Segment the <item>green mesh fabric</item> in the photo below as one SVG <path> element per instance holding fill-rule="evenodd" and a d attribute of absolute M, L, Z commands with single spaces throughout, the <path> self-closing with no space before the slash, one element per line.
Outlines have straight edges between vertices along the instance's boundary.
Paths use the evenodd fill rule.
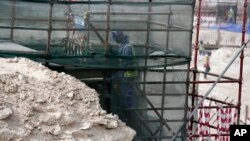
<path fill-rule="evenodd" d="M 49 3 L 49 0 L 23 0 L 15 2 L 11 0 L 1 0 L 0 2 L 0 57 L 26 57 L 36 61 L 63 67 L 63 71 L 75 76 L 97 90 L 100 94 L 101 103 L 104 107 L 108 111 L 116 114 L 130 126 L 138 132 L 134 140 L 168 140 L 185 121 L 187 88 L 188 64 L 191 58 L 191 43 L 193 23 L 193 15 L 195 0 L 152 0 L 152 2 L 145 0 L 86 0 L 71 2 L 63 0 L 59 0 Z M 117 49 L 119 45 L 112 39 L 111 31 L 123 31 L 128 37 L 129 44 L 133 46 L 135 53 L 133 56 L 122 56 L 112 53 L 112 49 Z M 126 87 L 127 83 L 133 85 L 132 94 L 132 106 L 126 108 L 122 105 L 124 98 L 124 94 L 121 90 L 122 87 Z M 121 78 L 114 82 L 111 77 L 115 74 L 126 70 L 135 70 L 139 73 L 137 77 L 132 80 Z M 85 24 L 84 27 L 77 27 L 75 23 L 77 19 Z M 177 137 L 177 141 L 181 140 L 185 138 L 185 131 Z M 124 62 L 134 60 L 136 63 L 124 65 Z M 7 43 L 13 43 L 13 45 L 5 46 L 1 46 Z M 98 82 L 95 80 L 98 76 Z"/>

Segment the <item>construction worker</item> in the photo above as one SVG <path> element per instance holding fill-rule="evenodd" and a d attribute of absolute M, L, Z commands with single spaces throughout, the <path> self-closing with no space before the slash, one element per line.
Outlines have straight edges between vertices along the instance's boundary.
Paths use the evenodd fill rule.
<path fill-rule="evenodd" d="M 227 19 L 228 23 L 234 23 L 234 11 L 231 7 L 228 12 L 228 18 Z"/>
<path fill-rule="evenodd" d="M 201 56 L 205 55 L 205 51 L 204 44 L 202 40 L 200 40 L 199 46 L 198 50 L 199 48 L 199 55 L 203 55 Z"/>
<path fill-rule="evenodd" d="M 119 89 L 119 93 L 121 94 L 121 105 L 124 111 L 124 117 L 120 117 L 124 120 L 125 123 L 128 119 L 130 114 L 129 113 L 126 109 L 129 108 L 131 108 L 133 105 L 134 82 L 138 75 L 138 72 L 132 69 L 126 69 L 126 67 L 131 66 L 135 66 L 136 64 L 135 60 L 133 59 L 126 59 L 122 58 L 119 62 L 121 67 L 125 69 L 121 70 L 120 70 L 116 72 L 112 75 L 113 80 L 119 81 L 114 84 L 114 88 L 115 90 Z M 124 56 L 130 57 L 135 55 L 135 52 L 133 46 L 129 44 L 128 37 L 129 36 L 125 35 L 122 31 L 113 31 L 112 34 L 112 39 L 118 44 L 119 48 L 117 49 L 112 49 L 112 53 L 119 56 L 126 57 Z M 119 87 L 118 85 L 119 83 Z"/>
<path fill-rule="evenodd" d="M 207 78 L 207 74 L 210 70 L 211 69 L 210 65 L 210 61 L 211 51 L 208 51 L 205 56 L 204 59 L 204 65 L 205 71 L 204 76 L 205 80 Z"/>

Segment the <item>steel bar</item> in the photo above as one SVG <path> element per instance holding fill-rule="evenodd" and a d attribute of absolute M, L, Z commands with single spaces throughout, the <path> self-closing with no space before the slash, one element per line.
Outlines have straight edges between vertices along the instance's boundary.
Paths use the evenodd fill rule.
<path fill-rule="evenodd" d="M 197 60 L 198 50 L 199 34 L 200 27 L 201 11 L 201 4 L 202 0 L 199 0 L 198 9 L 197 21 L 196 26 L 196 31 L 195 46 L 194 62 L 194 69 L 197 70 Z M 192 94 L 196 94 L 196 85 L 194 82 L 192 85 Z M 196 81 L 197 79 L 197 72 L 195 71 L 193 71 L 193 81 Z M 192 97 L 191 102 L 191 106 L 193 107 L 195 103 L 195 97 Z M 191 130 L 193 130 L 193 124 L 192 120 L 195 118 L 193 116 L 191 119 Z M 194 110 L 192 107 L 192 111 Z M 177 136 L 176 134 L 175 136 Z"/>
<path fill-rule="evenodd" d="M 194 0 L 190 1 L 179 1 L 178 3 L 174 1 L 164 2 L 152 2 L 152 5 L 188 5 L 192 6 L 194 4 Z M 74 1 L 70 2 L 64 1 L 57 1 L 58 4 L 96 4 L 94 5 L 99 4 L 108 4 L 108 2 L 106 1 L 89 1 L 91 2 L 85 1 Z M 117 1 L 115 2 L 111 2 L 112 5 L 146 5 L 150 3 L 148 2 L 135 2 L 137 1 L 131 2 L 121 1 Z"/>
<path fill-rule="evenodd" d="M 234 105 L 231 105 L 227 106 L 206 106 L 198 107 L 198 109 L 215 109 L 219 107 L 228 108 L 236 108 L 238 107 Z"/>
<path fill-rule="evenodd" d="M 164 96 L 166 92 L 166 85 L 163 83 L 161 101 L 161 108 L 164 108 L 165 102 L 165 96 Z M 167 73 L 166 71 L 167 67 L 166 65 L 168 60 L 166 59 L 168 58 L 164 58 L 164 65 L 165 63 L 163 74 L 163 82 L 166 82 L 167 80 Z M 165 51 L 169 50 L 169 33 L 167 30 L 166 35 L 166 46 L 164 51 L 167 50 Z M 170 24 L 170 20 L 171 22 L 170 18 L 171 18 L 169 14 L 168 16 L 168 21 L 167 23 L 169 27 Z M 161 114 L 163 118 L 164 116 L 164 110 L 161 110 Z M 160 130 L 160 135 L 162 135 L 162 130 Z M 169 10 L 171 11 L 171 6 L 169 6 Z M 163 127 L 163 123 L 161 123 L 161 128 Z M 153 133 L 155 134 L 158 132 Z"/>
<path fill-rule="evenodd" d="M 135 28 L 137 29 L 133 28 L 112 28 L 112 30 L 117 31 L 130 31 L 134 32 L 138 31 L 139 32 L 154 31 L 162 32 L 171 31 L 180 32 L 178 31 L 185 32 L 189 32 L 192 30 L 190 29 L 186 30 L 176 29 L 151 29 L 153 28 L 147 29 L 141 29 Z M 64 28 L 53 28 L 53 30 L 58 31 L 56 30 L 63 31 L 67 29 Z M 78 29 L 73 28 L 69 30 L 83 31 L 87 31 L 88 29 L 83 29 L 85 30 L 79 29 Z M 102 31 L 106 31 L 106 29 L 104 28 L 98 28 L 94 30 Z M 89 32 L 90 31 L 94 31 L 93 29 L 89 29 Z M 2 27 L 4 26 L 0 26 L 0 28 Z M 8 27 L 7 25 L 6 27 Z"/>
<path fill-rule="evenodd" d="M 107 27 L 106 32 L 106 36 L 104 44 L 105 49 L 105 53 L 108 53 L 109 47 L 109 36 L 110 26 L 110 22 L 111 8 L 110 10 L 111 6 L 111 2 L 113 1 L 109 0 L 108 2 L 110 2 L 106 5 L 108 5 L 106 19 L 107 20 L 106 25 L 107 26 L 106 29 Z"/>
<path fill-rule="evenodd" d="M 155 107 L 153 108 L 129 108 L 125 110 L 135 110 L 139 111 L 150 110 L 185 110 L 184 106 L 183 108 L 179 107 L 162 107 L 164 108 L 159 107 Z"/>
<path fill-rule="evenodd" d="M 150 39 L 149 32 L 150 26 L 151 26 L 149 22 L 147 24 L 147 29 L 148 29 L 146 33 L 146 39 L 144 49 L 144 53 L 145 55 L 148 56 L 148 52 L 149 48 L 148 45 L 149 47 L 149 37 Z M 145 82 L 147 81 L 147 71 L 146 69 L 143 71 L 143 82 Z M 146 100 L 147 98 L 145 94 L 146 94 L 146 87 L 145 83 L 142 85 L 142 93 L 140 93 L 145 95 L 145 98 Z M 144 67 L 146 68 L 147 67 L 148 57 L 147 57 L 146 58 L 144 61 Z M 149 1 L 149 4 L 147 8 L 148 8 L 148 12 L 151 12 L 151 1 Z M 151 15 L 148 15 L 147 17 L 147 21 L 151 21 Z M 159 114 L 158 116 L 160 117 L 161 115 Z M 153 135 L 155 135 L 154 132 Z M 150 102 L 149 99 L 148 101 Z M 153 107 L 153 104 L 152 105 Z"/>
<path fill-rule="evenodd" d="M 90 11 L 89 13 L 92 15 L 108 15 L 106 14 L 115 15 L 137 15 L 135 16 L 142 15 L 171 15 L 174 13 L 170 12 L 112 12 L 108 13 L 104 12 L 96 12 Z"/>
<path fill-rule="evenodd" d="M 234 104 L 230 103 L 216 99 L 208 97 L 205 98 L 208 100 L 209 100 L 223 104 L 232 105 Z M 205 96 L 193 94 L 188 94 L 195 97 L 203 98 Z"/>
<path fill-rule="evenodd" d="M 43 57 L 47 57 L 45 55 L 47 54 L 43 51 L 38 51 L 32 52 L 28 51 L 30 52 L 24 51 L 8 51 L 0 50 L 1 55 L 2 54 L 7 54 L 5 55 L 11 54 L 9 55 L 18 54 L 25 54 L 23 55 L 27 54 L 28 56 L 28 54 L 33 55 L 42 55 L 39 57 L 45 56 Z"/>
<path fill-rule="evenodd" d="M 88 28 L 87 33 L 87 44 L 89 48 L 90 46 L 90 31 L 89 30 L 90 26 L 91 25 L 87 24 L 87 30 Z M 90 11 L 90 5 L 88 5 L 88 11 Z M 88 22 L 90 23 L 90 18 L 88 18 Z M 90 0 L 87 1 L 90 2 Z"/>
<path fill-rule="evenodd" d="M 170 25 L 170 28 L 175 28 L 184 30 L 188 30 L 188 29 L 181 26 L 174 25 Z"/>
<path fill-rule="evenodd" d="M 165 93 L 164 97 L 165 96 L 186 96 L 186 94 L 182 93 Z M 163 94 L 159 93 L 148 93 L 144 95 L 148 96 L 160 96 Z"/>
<path fill-rule="evenodd" d="M 239 80 L 231 77 L 230 77 L 224 76 L 221 78 L 232 80 Z M 207 73 L 207 75 L 214 76 L 218 77 L 220 75 L 213 73 L 209 73 L 211 72 Z M 204 71 L 200 71 L 196 70 L 197 73 L 206 73 Z M 195 71 L 195 70 L 194 69 L 194 71 Z"/>
<path fill-rule="evenodd" d="M 219 129 L 217 127 L 209 124 L 208 126 L 207 124 L 200 122 L 196 121 L 192 121 L 195 123 L 207 126 L 214 129 Z"/>
<path fill-rule="evenodd" d="M 19 27 L 16 26 L 14 27 L 13 28 L 13 29 L 24 30 L 37 30 L 46 31 L 49 29 L 47 28 L 35 28 L 25 27 L 17 26 Z M 12 27 L 10 26 L 0 26 L 0 29 L 12 29 Z M 66 30 L 66 29 L 65 28 L 65 30 Z"/>
<path fill-rule="evenodd" d="M 13 26 L 14 28 L 15 23 L 16 13 L 16 0 L 13 0 L 12 7 L 12 12 L 11 25 L 11 30 L 10 37 L 11 41 L 13 41 L 14 31 Z"/>
<path fill-rule="evenodd" d="M 191 84 L 206 84 L 213 83 L 216 81 L 190 81 Z M 239 83 L 239 80 L 230 80 L 232 81 L 226 80 L 221 80 L 217 82 L 220 83 Z"/>
<path fill-rule="evenodd" d="M 191 135 L 191 137 L 210 137 L 223 136 L 230 136 L 230 134 L 219 134 L 221 135 L 215 134 L 210 134 L 206 135 L 194 134 L 195 135 Z"/>
<path fill-rule="evenodd" d="M 139 141 L 148 141 L 146 139 L 150 138 L 153 139 L 169 139 L 173 136 L 154 136 L 144 135 L 142 136 L 136 136 L 135 139 L 137 141 L 139 138 Z M 183 138 L 183 136 L 177 136 L 178 139 L 182 140 Z"/>
<path fill-rule="evenodd" d="M 174 122 L 184 122 L 184 120 L 182 119 L 168 119 L 164 120 L 166 119 L 162 120 L 150 120 L 146 119 L 148 120 L 141 120 L 147 123 L 158 123 L 163 121 Z"/>
<path fill-rule="evenodd" d="M 147 81 L 143 82 L 137 82 L 137 84 L 186 84 L 186 81 L 164 81 L 166 82 L 158 81 Z"/>
<path fill-rule="evenodd" d="M 46 48 L 46 54 L 49 55 L 50 51 L 50 45 L 51 39 L 52 25 L 52 19 L 53 9 L 54 1 L 52 0 L 50 0 L 50 4 L 48 5 L 50 5 L 49 14 L 48 24 L 48 28 L 47 33 L 48 31 L 48 36 Z"/>
<path fill-rule="evenodd" d="M 243 75 L 243 71 L 244 55 L 244 48 L 243 48 L 240 55 L 240 66 L 239 75 L 239 79 L 240 83 L 239 81 L 238 101 L 238 124 L 239 124 L 241 109 L 241 105 L 242 89 L 242 85 Z M 242 36 L 241 45 L 244 46 L 245 42 L 245 35 L 246 29 L 247 13 L 247 0 L 244 0 L 244 7 L 243 11 L 244 9 L 242 28 Z"/>
<path fill-rule="evenodd" d="M 110 23 L 114 22 L 118 23 L 116 22 L 132 23 L 147 23 L 150 21 L 142 20 L 121 20 L 115 19 L 117 20 L 110 20 Z M 15 18 L 15 21 L 24 21 L 37 22 L 35 21 L 40 22 L 48 22 L 48 19 L 39 19 L 23 18 Z M 58 19 L 54 18 L 53 20 L 52 18 L 52 22 L 67 22 L 67 20 L 65 19 Z M 167 25 L 163 23 L 158 22 L 154 22 L 152 21 L 149 23 L 162 26 L 167 27 Z M 106 22 L 106 20 L 89 20 L 89 22 Z M 11 20 L 11 18 L 0 17 L 1 20 Z"/>
<path fill-rule="evenodd" d="M 138 31 L 139 32 L 154 31 L 163 32 L 169 31 L 180 32 L 178 31 L 186 32 L 190 32 L 191 30 L 192 29 L 188 30 L 172 29 L 151 29 L 153 28 L 149 29 L 140 29 L 136 28 L 138 29 L 128 28 L 130 29 L 122 28 L 115 28 L 111 30 L 120 31 L 130 31 L 134 32 Z M 106 29 L 105 28 L 89 29 L 85 29 L 71 28 L 67 29 L 69 28 L 52 28 L 52 31 L 65 31 L 69 30 L 82 31 L 96 31 L 94 30 L 101 31 L 106 31 Z M 34 28 L 28 27 L 16 26 L 12 28 L 14 29 L 27 30 L 47 30 L 47 28 L 38 28 L 32 27 Z M 0 28 L 9 29 L 10 29 L 13 27 L 9 26 L 0 26 Z"/>

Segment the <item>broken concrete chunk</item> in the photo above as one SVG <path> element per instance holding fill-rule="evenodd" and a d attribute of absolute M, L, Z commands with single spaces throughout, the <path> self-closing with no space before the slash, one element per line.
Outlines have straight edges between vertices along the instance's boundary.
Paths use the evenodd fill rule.
<path fill-rule="evenodd" d="M 2 120 L 6 119 L 13 113 L 11 109 L 10 108 L 7 108 L 0 110 L 0 120 Z"/>
<path fill-rule="evenodd" d="M 108 123 L 106 127 L 110 129 L 113 129 L 118 127 L 118 122 L 115 120 L 113 120 L 109 122 Z"/>

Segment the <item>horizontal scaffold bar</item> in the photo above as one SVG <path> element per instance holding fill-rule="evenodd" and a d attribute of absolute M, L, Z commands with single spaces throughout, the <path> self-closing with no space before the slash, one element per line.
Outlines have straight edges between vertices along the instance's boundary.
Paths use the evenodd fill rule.
<path fill-rule="evenodd" d="M 177 29 L 173 28 L 165 29 L 135 29 L 129 28 L 131 29 L 121 28 L 114 28 L 116 29 L 111 29 L 108 31 L 120 31 L 141 32 L 151 31 L 164 32 L 168 31 L 179 32 L 191 32 L 191 28 L 190 30 L 188 29 Z M 75 31 L 101 31 L 105 32 L 108 30 L 104 28 L 94 29 L 88 29 L 72 28 L 51 28 L 52 31 L 70 31 L 68 30 Z M 41 30 L 45 31 L 50 29 L 47 28 L 29 27 L 17 26 L 13 27 L 9 26 L 0 26 L 0 29 L 11 29 L 28 30 Z"/>
<path fill-rule="evenodd" d="M 108 15 L 106 14 L 115 15 L 171 15 L 174 13 L 172 12 L 109 12 L 111 13 L 103 12 L 97 12 L 89 11 L 91 12 L 87 12 L 93 15 Z"/>
<path fill-rule="evenodd" d="M 55 3 L 62 4 L 110 4 L 115 5 L 113 4 L 122 5 L 148 5 L 148 4 L 157 6 L 158 4 L 158 6 L 165 5 L 194 5 L 195 0 L 187 1 L 181 1 L 171 0 L 173 1 L 169 0 L 164 2 L 153 2 L 155 1 L 149 2 L 142 2 L 136 1 L 132 2 L 124 1 L 111 1 L 113 0 L 109 1 L 105 0 L 103 1 L 74 1 L 70 2 L 66 1 L 58 1 Z"/>

